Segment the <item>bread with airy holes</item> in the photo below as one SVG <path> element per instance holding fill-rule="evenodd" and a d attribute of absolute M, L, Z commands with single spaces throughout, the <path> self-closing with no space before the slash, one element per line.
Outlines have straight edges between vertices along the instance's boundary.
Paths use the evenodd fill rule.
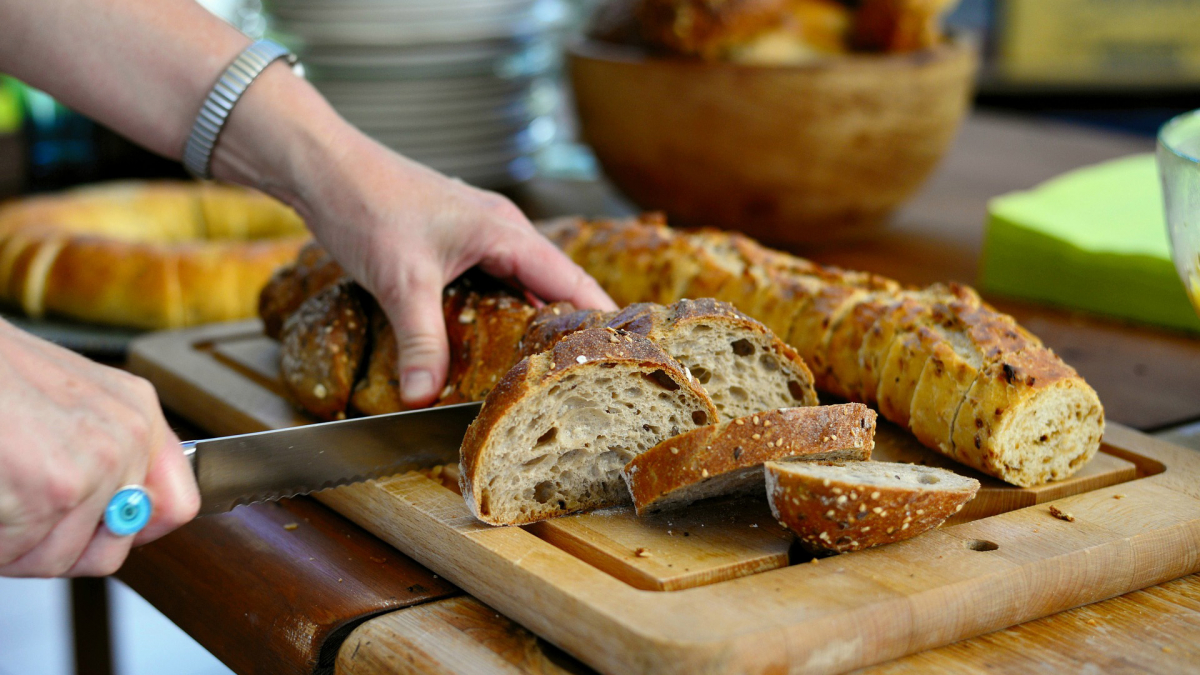
<path fill-rule="evenodd" d="M 854 551 L 907 539 L 936 527 L 974 498 L 980 486 L 979 482 L 944 469 L 919 465 L 876 462 L 821 463 L 817 462 L 768 462 L 764 467 L 767 494 L 773 514 L 780 523 L 794 532 L 803 546 L 815 553 Z"/>
<path fill-rule="evenodd" d="M 769 410 L 697 429 L 666 440 L 630 461 L 621 471 L 639 515 L 682 506 L 701 499 L 730 494 L 761 493 L 763 482 L 761 466 L 766 461 L 815 460 L 869 460 L 873 448 L 876 414 L 865 405 L 850 403 L 840 405 Z"/>
<path fill-rule="evenodd" d="M 488 396 L 477 419 L 468 428 L 461 449 L 461 489 L 469 508 L 481 521 L 497 525 L 523 524 L 579 511 L 627 503 L 631 500 L 619 472 L 630 460 L 665 439 L 718 420 L 717 411 L 704 389 L 658 345 L 636 334 L 605 328 L 581 331 L 565 337 L 546 352 L 526 358 L 504 376 Z"/>

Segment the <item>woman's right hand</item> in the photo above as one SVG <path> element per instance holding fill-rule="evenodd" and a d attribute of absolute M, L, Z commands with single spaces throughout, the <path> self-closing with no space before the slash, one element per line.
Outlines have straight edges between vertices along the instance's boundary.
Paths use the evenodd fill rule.
<path fill-rule="evenodd" d="M 199 499 L 194 478 L 176 437 L 165 421 L 154 388 L 143 379 L 100 364 L 36 338 L 0 320 L 0 408 L 6 421 L 0 428 L 0 576 L 102 576 L 118 570 L 133 545 L 148 542 L 191 520 L 198 511 Z M 119 488 L 133 484 L 145 486 L 155 508 L 151 522 L 137 537 L 116 537 L 101 524 L 106 504 Z"/>

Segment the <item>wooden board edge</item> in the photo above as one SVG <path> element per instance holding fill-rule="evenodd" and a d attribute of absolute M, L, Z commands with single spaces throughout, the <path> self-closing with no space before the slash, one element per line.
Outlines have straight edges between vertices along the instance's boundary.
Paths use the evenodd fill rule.
<path fill-rule="evenodd" d="M 1084 549 L 1063 551 L 1020 565 L 1020 574 L 986 573 L 910 595 L 881 592 L 866 606 L 844 607 L 799 621 L 787 620 L 788 608 L 775 604 L 778 588 L 812 582 L 811 576 L 834 565 L 799 565 L 719 584 L 668 594 L 640 591 L 623 584 L 519 528 L 501 528 L 462 536 L 453 523 L 469 515 L 461 503 L 448 502 L 445 490 L 425 491 L 411 482 L 398 495 L 372 484 L 339 489 L 327 503 L 492 606 L 606 673 L 767 672 L 789 668 L 791 655 L 809 654 L 803 672 L 836 673 L 956 641 L 1173 579 L 1200 570 L 1200 549 L 1176 561 L 1164 561 L 1144 574 L 1114 579 L 1111 570 L 1191 545 L 1200 537 L 1200 500 L 1187 499 L 1188 519 L 1175 525 L 1130 536 L 1100 534 Z M 1023 598 L 1058 594 L 1067 569 L 1076 589 L 1059 600 L 1030 605 L 1016 602 L 992 612 L 980 612 L 977 600 L 1003 583 L 1008 597 Z M 951 634 L 914 619 L 913 606 L 921 600 L 963 618 Z M 937 557 L 976 555 L 952 529 L 934 534 L 944 547 Z M 398 497 L 414 511 L 385 524 L 361 515 L 374 507 L 388 512 L 387 502 Z M 901 647 L 863 651 L 865 626 L 888 632 L 884 643 Z M 974 522 L 1002 529 L 1030 508 Z M 717 626 L 698 624 L 701 609 L 722 606 Z M 857 578 L 862 588 L 871 588 L 870 576 L 842 575 L 841 579 Z M 756 602 L 772 606 L 773 612 L 750 611 Z M 733 593 L 740 599 L 735 607 L 722 602 Z M 878 626 L 880 616 L 890 617 L 887 627 Z M 418 549 L 408 542 L 419 540 L 426 544 Z M 1122 486 L 1132 493 L 1138 482 Z"/>

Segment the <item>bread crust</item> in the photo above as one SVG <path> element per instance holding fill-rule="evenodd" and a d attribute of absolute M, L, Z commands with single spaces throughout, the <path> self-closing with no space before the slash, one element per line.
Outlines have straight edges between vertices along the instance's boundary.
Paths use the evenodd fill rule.
<path fill-rule="evenodd" d="M 277 269 L 263 287 L 259 297 L 258 312 L 264 323 L 264 333 L 269 337 L 279 340 L 283 323 L 305 300 L 328 287 L 348 277 L 339 265 L 320 244 L 314 241 L 303 246 L 293 263 Z"/>
<path fill-rule="evenodd" d="M 969 489 L 933 490 L 901 485 L 891 486 L 868 484 L 851 479 L 820 479 L 801 473 L 799 464 L 769 462 L 764 465 L 768 497 L 774 515 L 781 524 L 794 532 L 803 546 L 816 553 L 844 553 L 904 540 L 937 527 L 976 495 L 980 483 L 972 479 L 958 477 L 973 484 Z M 924 470 L 956 475 L 942 469 L 920 467 Z M 909 470 L 913 465 L 895 465 L 901 470 Z"/>
<path fill-rule="evenodd" d="M 623 365 L 654 377 L 659 372 L 676 387 L 688 391 L 697 405 L 695 421 L 699 426 L 717 418 L 717 410 L 705 391 L 686 374 L 681 366 L 652 341 L 632 333 L 604 328 L 597 328 L 574 333 L 559 341 L 548 351 L 524 359 L 504 375 L 485 400 L 479 415 L 466 431 L 460 454 L 460 487 L 467 504 L 476 518 L 492 524 L 522 524 L 543 518 L 567 514 L 564 510 L 551 510 L 539 517 L 509 522 L 499 522 L 491 512 L 485 493 L 480 489 L 487 482 L 480 470 L 496 447 L 504 442 L 498 435 L 498 429 L 508 415 L 524 400 L 548 389 L 571 375 L 599 371 L 609 365 Z"/>
<path fill-rule="evenodd" d="M 679 493 L 730 477 L 734 473 L 758 467 L 765 462 L 818 456 L 823 459 L 867 460 L 873 448 L 876 414 L 863 404 L 851 403 L 841 405 L 770 410 L 694 430 L 666 440 L 629 462 L 622 472 L 639 515 L 654 512 L 670 501 L 678 505 Z M 762 489 L 762 475 L 755 470 L 746 481 L 729 483 L 706 497 Z"/>
<path fill-rule="evenodd" d="M 1105 426 L 1104 410 L 1096 393 L 1076 372 L 1044 347 L 1033 347 L 1000 357 L 983 369 L 969 390 L 955 422 L 952 456 L 959 461 L 1013 484 L 1028 487 L 1067 477 L 1092 458 L 1098 450 Z M 1047 426 L 1037 413 L 1050 409 L 1060 411 Z M 1050 441 L 1063 442 L 1058 435 L 1078 440 L 1065 447 L 1045 444 Z M 1043 427 L 1026 430 L 1014 428 L 1019 420 L 1031 425 L 1043 422 Z"/>
<path fill-rule="evenodd" d="M 362 378 L 356 383 L 350 403 L 353 411 L 360 415 L 374 415 L 398 412 L 408 409 L 401 399 L 400 392 L 398 353 L 395 334 L 387 318 L 377 305 L 373 305 L 370 315 L 370 353 L 367 359 L 366 371 Z"/>
<path fill-rule="evenodd" d="M 345 281 L 327 288 L 304 302 L 284 324 L 280 364 L 282 382 L 294 402 L 310 413 L 324 420 L 343 419 L 364 358 L 367 338 L 368 316 L 364 305 L 370 301 L 368 294 L 352 282 Z"/>

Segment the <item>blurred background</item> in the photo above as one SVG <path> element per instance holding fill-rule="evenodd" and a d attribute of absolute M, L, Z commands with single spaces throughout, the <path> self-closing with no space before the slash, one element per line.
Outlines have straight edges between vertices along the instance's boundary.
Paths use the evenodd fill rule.
<path fill-rule="evenodd" d="M 502 190 L 518 199 L 538 181 L 594 181 L 601 175 L 594 154 L 582 143 L 566 82 L 562 45 L 578 32 L 597 0 L 393 0 L 203 0 L 204 5 L 252 37 L 267 36 L 283 41 L 301 54 L 310 79 L 346 118 L 380 141 L 413 158 L 479 186 Z M 975 84 L 974 107 L 1007 114 L 1060 120 L 1149 137 L 1171 116 L 1200 106 L 1200 0 L 1053 0 L 964 0 L 947 18 L 947 27 L 978 47 L 982 60 Z M 0 198 L 122 178 L 186 178 L 179 164 L 150 154 L 40 92 L 0 74 Z M 0 675 L 72 673 L 68 581 L 0 580 Z M 121 675 L 160 673 L 210 675 L 230 672 L 120 582 L 103 580 L 112 591 L 115 665 Z"/>
<path fill-rule="evenodd" d="M 470 15 L 435 0 L 389 3 L 376 0 L 204 0 L 203 4 L 253 37 L 269 34 L 300 51 L 311 79 L 345 117 L 381 142 L 450 174 L 485 187 L 510 190 L 538 175 L 589 180 L 597 173 L 588 149 L 575 142 L 576 132 L 563 79 L 561 44 L 579 28 L 598 0 L 471 0 Z M 1142 0 L 1133 3 L 1098 0 L 963 0 L 947 19 L 948 27 L 978 43 L 983 57 L 975 101 L 978 107 L 1050 117 L 1149 136 L 1172 115 L 1200 106 L 1200 0 Z M 0 196 L 56 189 L 84 182 L 131 177 L 185 177 L 178 164 L 145 152 L 97 124 L 11 79 L 0 77 Z"/>

